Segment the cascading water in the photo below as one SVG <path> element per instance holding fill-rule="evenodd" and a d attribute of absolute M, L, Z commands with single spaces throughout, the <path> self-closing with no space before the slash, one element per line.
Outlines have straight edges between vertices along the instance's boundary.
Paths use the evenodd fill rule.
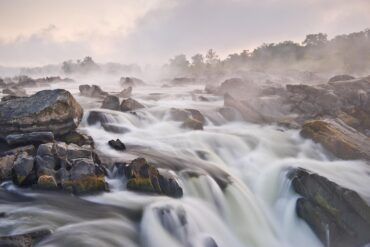
<path fill-rule="evenodd" d="M 97 150 L 105 156 L 118 159 L 129 159 L 140 155 L 156 161 L 163 167 L 177 174 L 185 195 L 180 199 L 128 191 L 125 187 L 125 179 L 115 171 L 111 172 L 108 179 L 111 191 L 103 194 L 79 198 L 61 194 L 41 193 L 17 188 L 9 183 L 2 183 L 0 212 L 6 212 L 8 217 L 0 222 L 0 231 L 2 235 L 16 234 L 39 229 L 50 229 L 54 232 L 37 246 L 187 246 L 197 247 L 232 246 L 262 247 L 269 246 L 323 246 L 307 224 L 296 216 L 295 206 L 298 195 L 293 192 L 286 174 L 291 167 L 307 168 L 359 193 L 365 198 L 370 194 L 370 188 L 362 185 L 370 183 L 368 165 L 358 161 L 345 161 L 335 160 L 318 145 L 300 137 L 298 131 L 285 129 L 275 126 L 262 126 L 239 122 L 228 122 L 215 110 L 223 104 L 221 98 L 213 97 L 211 102 L 193 101 L 191 92 L 199 87 L 183 87 L 161 88 L 154 86 L 135 88 L 133 96 L 147 107 L 134 114 L 93 108 L 100 106 L 92 99 L 75 96 L 85 106 L 85 114 L 80 129 L 93 137 Z M 181 123 L 171 120 L 168 111 L 172 108 L 197 108 L 207 117 L 204 131 L 197 131 L 181 128 Z M 125 128 L 128 132 L 121 134 L 106 132 L 99 123 L 90 126 L 86 121 L 91 110 L 102 112 L 109 123 Z M 113 150 L 107 144 L 109 140 L 120 138 L 128 148 L 124 153 Z M 76 93 L 76 84 L 58 85 Z M 110 91 L 120 91 L 117 87 L 111 86 Z"/>

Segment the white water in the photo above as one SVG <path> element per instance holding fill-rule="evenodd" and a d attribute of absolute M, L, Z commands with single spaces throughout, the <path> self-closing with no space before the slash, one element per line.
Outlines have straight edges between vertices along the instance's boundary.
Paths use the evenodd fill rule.
<path fill-rule="evenodd" d="M 49 196 L 16 189 L 16 191 L 36 198 L 36 202 L 4 203 L 0 205 L 0 212 L 9 212 L 11 217 L 0 223 L 0 231 L 2 235 L 19 233 L 32 229 L 46 228 L 53 229 L 54 233 L 37 246 L 146 246 L 150 247 L 177 246 L 220 246 L 249 246 L 253 247 L 278 246 L 322 246 L 307 224 L 295 215 L 295 203 L 298 197 L 291 189 L 286 174 L 290 167 L 303 167 L 327 177 L 333 181 L 360 193 L 365 199 L 369 200 L 370 187 L 363 185 L 370 184 L 369 169 L 367 165 L 359 161 L 344 161 L 334 160 L 318 145 L 310 141 L 302 139 L 297 131 L 283 129 L 276 126 L 262 126 L 239 122 L 228 122 L 215 110 L 223 105 L 222 98 L 204 95 L 213 101 L 201 102 L 192 100 L 191 91 L 202 87 L 185 87 L 163 88 L 159 86 L 148 86 L 134 89 L 133 97 L 144 104 L 146 108 L 137 112 L 138 116 L 128 113 L 103 110 L 115 124 L 128 128 L 130 132 L 123 134 L 108 133 L 98 125 L 88 127 L 86 120 L 89 110 L 101 106 L 97 100 L 78 96 L 76 84 L 65 83 L 52 86 L 68 88 L 85 107 L 85 118 L 79 128 L 92 136 L 99 151 L 107 156 L 125 160 L 142 155 L 154 160 L 177 173 L 185 195 L 180 199 L 174 199 L 163 196 L 149 195 L 126 191 L 123 178 L 115 177 L 108 178 L 112 192 L 83 198 L 85 200 L 100 204 L 81 203 L 77 198 L 63 197 L 59 200 Z M 181 108 L 194 108 L 199 110 L 208 118 L 204 131 L 194 131 L 181 128 L 181 123 L 170 120 L 169 111 L 170 107 Z M 129 149 L 123 154 L 112 149 L 107 144 L 108 140 L 120 138 Z M 213 177 L 228 179 L 230 183 L 223 191 Z M 104 91 L 117 92 L 122 89 L 116 84 L 102 85 Z M 198 177 L 190 177 L 185 174 L 189 170 L 195 170 L 203 174 Z M 9 190 L 15 187 L 5 186 Z"/>

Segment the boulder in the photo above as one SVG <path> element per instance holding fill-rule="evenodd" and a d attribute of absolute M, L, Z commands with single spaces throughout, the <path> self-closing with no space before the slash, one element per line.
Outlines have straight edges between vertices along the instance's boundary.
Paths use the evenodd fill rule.
<path fill-rule="evenodd" d="M 125 143 L 123 143 L 118 139 L 116 140 L 111 140 L 108 142 L 109 146 L 116 150 L 121 151 L 127 150 L 126 149 L 126 148 L 124 144 Z"/>
<path fill-rule="evenodd" d="M 4 138 L 10 134 L 18 134 L 36 132 L 52 132 L 56 136 L 64 135 L 77 128 L 81 120 L 83 113 L 83 109 L 68 91 L 61 89 L 57 89 L 55 90 L 43 90 L 29 97 L 15 99 L 0 103 L 0 138 Z"/>
<path fill-rule="evenodd" d="M 203 123 L 197 120 L 192 118 L 189 118 L 185 121 L 184 121 L 182 125 L 181 126 L 181 127 L 195 130 L 203 130 Z"/>
<path fill-rule="evenodd" d="M 128 180 L 127 185 L 127 189 L 131 190 L 151 193 L 155 193 L 168 196 L 177 198 L 182 197 L 183 191 L 178 182 L 175 176 L 165 171 L 159 171 L 154 165 L 150 164 L 143 158 L 137 158 L 125 166 L 125 174 Z"/>
<path fill-rule="evenodd" d="M 1 101 L 4 102 L 10 100 L 12 100 L 18 98 L 23 98 L 21 96 L 11 95 L 7 95 L 3 97 L 2 96 Z"/>
<path fill-rule="evenodd" d="M 137 110 L 138 109 L 144 108 L 146 107 L 137 101 L 131 98 L 128 98 L 123 100 L 120 106 L 120 110 L 124 112 Z"/>
<path fill-rule="evenodd" d="M 131 86 L 129 86 L 129 87 L 122 90 L 118 95 L 119 97 L 126 98 L 130 98 L 132 94 L 133 87 Z"/>
<path fill-rule="evenodd" d="M 68 145 L 62 142 L 42 144 L 38 147 L 35 166 L 37 180 L 35 187 L 42 189 L 59 189 L 76 194 L 84 194 L 105 191 L 109 188 L 105 182 L 105 174 L 104 169 L 101 165 L 98 157 L 92 149 L 87 147 L 81 147 L 75 144 L 70 144 Z"/>
<path fill-rule="evenodd" d="M 79 88 L 80 94 L 83 96 L 96 98 L 100 98 L 104 97 L 108 95 L 108 93 L 103 91 L 99 86 L 95 85 L 91 85 L 83 84 L 85 85 L 80 85 Z"/>
<path fill-rule="evenodd" d="M 7 155 L 0 157 L 0 183 L 4 181 L 9 180 L 12 178 L 12 170 L 14 162 L 16 158 L 16 155 L 12 154 L 8 155 Z"/>
<path fill-rule="evenodd" d="M 193 109 L 183 109 L 171 108 L 170 111 L 170 115 L 173 120 L 183 122 L 182 127 L 187 128 L 198 130 L 202 130 L 205 123 L 205 119 L 203 115 L 201 114 L 199 110 Z"/>
<path fill-rule="evenodd" d="M 101 108 L 113 110 L 118 110 L 120 109 L 120 105 L 119 98 L 116 96 L 109 95 L 104 98 Z"/>
<path fill-rule="evenodd" d="M 143 80 L 133 77 L 121 77 L 119 82 L 122 86 L 127 87 L 131 87 L 140 86 L 145 84 Z"/>
<path fill-rule="evenodd" d="M 105 123 L 109 123 L 109 118 L 108 118 L 106 113 L 98 111 L 90 111 L 88 114 L 87 121 L 88 125 L 94 125 L 98 123 L 102 124 L 101 125 Z"/>
<path fill-rule="evenodd" d="M 304 124 L 300 133 L 303 137 L 311 139 L 319 143 L 328 150 L 338 157 L 344 159 L 361 159 L 370 160 L 370 138 L 366 136 L 347 125 L 343 122 L 339 120 L 331 119 L 320 119 L 318 120 L 314 120 L 308 121 Z"/>
<path fill-rule="evenodd" d="M 128 128 L 121 126 L 117 124 L 105 123 L 103 123 L 102 126 L 103 127 L 105 131 L 115 133 L 121 134 L 126 133 L 131 131 Z"/>
<path fill-rule="evenodd" d="M 328 82 L 332 82 L 343 81 L 352 80 L 356 78 L 350 75 L 342 74 L 344 75 L 337 75 L 330 78 Z"/>
<path fill-rule="evenodd" d="M 35 181 L 34 167 L 34 163 L 35 159 L 31 156 L 24 152 L 18 155 L 14 162 L 12 172 L 13 181 L 16 185 L 23 186 L 27 186 L 32 185 Z"/>
<path fill-rule="evenodd" d="M 11 145 L 15 145 L 36 144 L 52 142 L 54 141 L 54 134 L 51 132 L 30 132 L 32 133 L 17 134 L 13 134 L 7 135 L 5 139 L 8 144 Z"/>
<path fill-rule="evenodd" d="M 319 175 L 303 169 L 295 169 L 289 173 L 292 183 L 293 189 L 303 197 L 297 200 L 296 209 L 298 216 L 307 222 L 307 223 L 315 233 L 325 246 L 330 242 L 330 246 L 343 247 L 360 247 L 370 242 L 370 207 L 356 192 L 343 187 Z"/>

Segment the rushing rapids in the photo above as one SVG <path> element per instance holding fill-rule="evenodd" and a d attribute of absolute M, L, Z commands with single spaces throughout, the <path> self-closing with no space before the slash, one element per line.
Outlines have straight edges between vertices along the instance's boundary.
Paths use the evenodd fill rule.
<path fill-rule="evenodd" d="M 228 121 L 216 110 L 223 105 L 223 97 L 198 94 L 209 101 L 194 100 L 194 91 L 201 86 L 180 86 L 164 88 L 158 85 L 136 87 L 131 96 L 144 106 L 133 113 L 100 109 L 101 100 L 78 95 L 78 84 L 62 83 L 50 86 L 68 89 L 83 107 L 85 112 L 79 129 L 92 137 L 97 151 L 103 160 L 131 160 L 137 157 L 144 157 L 176 175 L 183 190 L 183 197 L 175 198 L 126 190 L 127 180 L 116 168 L 106 175 L 110 191 L 99 194 L 79 197 L 62 193 L 44 192 L 18 188 L 10 182 L 5 182 L 1 185 L 0 210 L 2 219 L 0 223 L 0 234 L 4 236 L 39 231 L 50 231 L 36 246 L 44 246 L 192 246 L 196 247 L 235 246 L 261 247 L 268 246 L 319 246 L 323 245 L 311 229 L 296 213 L 296 202 L 300 196 L 294 192 L 287 174 L 294 167 L 305 168 L 327 178 L 336 183 L 359 193 L 365 200 L 370 201 L 370 187 L 365 185 L 370 183 L 370 167 L 362 161 L 344 161 L 336 159 L 319 145 L 302 138 L 297 130 L 291 130 L 272 125 L 265 126 L 243 122 L 241 116 L 235 116 L 235 121 Z M 171 108 L 199 110 L 205 117 L 204 130 L 194 130 L 171 118 Z M 107 131 L 100 122 L 89 123 L 88 118 L 92 112 L 100 112 L 106 123 L 119 127 L 122 133 Z M 108 141 L 119 139 L 125 144 L 126 151 L 114 150 L 108 145 Z M 109 92 L 119 92 L 123 89 L 118 84 L 112 83 L 101 88 Z M 330 246 L 330 231 L 328 231 L 326 246 Z M 42 88 L 32 88 L 28 93 L 38 92 Z"/>

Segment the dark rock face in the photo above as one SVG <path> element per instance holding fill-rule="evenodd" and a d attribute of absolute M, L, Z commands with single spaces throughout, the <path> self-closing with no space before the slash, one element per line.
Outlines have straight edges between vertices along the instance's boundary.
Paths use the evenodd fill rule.
<path fill-rule="evenodd" d="M 83 113 L 83 109 L 68 91 L 61 89 L 54 90 L 47 90 L 41 91 L 29 97 L 15 99 L 0 103 L 0 137 L 4 138 L 10 134 L 17 134 L 35 132 L 51 132 L 56 136 L 65 134 L 76 129 L 81 120 Z"/>
<path fill-rule="evenodd" d="M 337 120 L 327 119 L 323 119 L 321 120 L 314 120 L 306 122 L 303 126 L 301 131 L 301 135 L 306 138 L 309 138 L 321 144 L 328 150 L 338 157 L 344 159 L 365 159 L 370 160 L 370 138 L 364 135 L 342 122 Z"/>
<path fill-rule="evenodd" d="M 177 198 L 182 197 L 183 193 L 182 189 L 174 176 L 168 172 L 164 171 L 160 171 L 151 164 L 150 164 L 143 158 L 137 158 L 130 163 L 126 165 L 125 170 L 125 174 L 128 179 L 127 188 L 131 190 L 153 193 L 164 195 Z"/>
<path fill-rule="evenodd" d="M 5 141 L 10 145 L 32 144 L 36 144 L 52 142 L 54 141 L 54 134 L 51 132 L 30 132 L 32 133 L 18 134 L 13 134 L 6 136 Z"/>
<path fill-rule="evenodd" d="M 132 94 L 133 88 L 134 87 L 130 86 L 129 87 L 122 90 L 118 95 L 119 97 L 126 98 L 130 98 Z"/>
<path fill-rule="evenodd" d="M 12 170 L 14 162 L 16 158 L 16 155 L 12 154 L 8 155 L 6 155 L 2 157 L 0 157 L 0 183 L 7 180 L 10 180 L 12 176 Z"/>
<path fill-rule="evenodd" d="M 137 101 L 131 98 L 128 98 L 123 100 L 120 106 L 121 111 L 125 112 L 127 111 L 131 111 L 144 108 L 146 107 Z"/>
<path fill-rule="evenodd" d="M 33 171 L 34 163 L 34 157 L 31 156 L 26 153 L 23 152 L 18 155 L 13 165 L 13 171 L 12 169 L 13 175 L 13 182 L 17 185 L 22 186 L 26 186 L 31 185 L 34 179 L 35 175 Z"/>
<path fill-rule="evenodd" d="M 94 147 L 94 142 L 91 136 L 84 134 L 81 133 L 77 131 L 72 131 L 65 135 L 58 137 L 58 141 L 61 141 L 66 143 L 69 144 L 73 143 L 79 146 L 90 145 L 88 146 Z"/>
<path fill-rule="evenodd" d="M 302 169 L 295 169 L 289 175 L 292 180 L 292 185 L 295 191 L 303 197 L 298 200 L 296 208 L 298 216 L 304 219 L 324 244 L 330 243 L 330 246 L 343 247 L 360 247 L 370 242 L 370 207 L 356 192 L 342 187 L 321 176 Z"/>
<path fill-rule="evenodd" d="M 120 105 L 119 98 L 116 96 L 108 95 L 108 96 L 104 98 L 101 108 L 113 110 L 118 110 L 120 109 Z"/>
<path fill-rule="evenodd" d="M 14 95 L 7 95 L 3 97 L 2 96 L 1 101 L 4 102 L 10 100 L 12 100 L 18 98 L 22 98 L 22 97 Z"/>
<path fill-rule="evenodd" d="M 111 140 L 108 142 L 109 146 L 116 150 L 121 151 L 127 150 L 126 149 L 126 148 L 124 144 L 125 143 L 123 143 L 118 139 L 116 140 Z"/>
<path fill-rule="evenodd" d="M 88 85 L 84 84 L 86 85 L 80 85 L 79 88 L 80 94 L 83 96 L 96 98 L 100 98 L 104 97 L 108 95 L 108 93 L 103 91 L 99 86 L 95 85 Z"/>
<path fill-rule="evenodd" d="M 345 75 L 337 75 L 330 78 L 328 82 L 344 81 L 351 80 L 355 79 L 355 77 L 352 77 L 354 76 L 343 74 Z"/>
<path fill-rule="evenodd" d="M 90 111 L 88 116 L 87 118 L 87 122 L 89 125 L 93 125 L 98 123 L 102 124 L 107 123 L 109 123 L 109 120 L 104 112 L 96 111 Z"/>
<path fill-rule="evenodd" d="M 122 86 L 127 87 L 133 87 L 142 85 L 146 84 L 142 80 L 134 77 L 121 77 L 119 82 Z"/>

